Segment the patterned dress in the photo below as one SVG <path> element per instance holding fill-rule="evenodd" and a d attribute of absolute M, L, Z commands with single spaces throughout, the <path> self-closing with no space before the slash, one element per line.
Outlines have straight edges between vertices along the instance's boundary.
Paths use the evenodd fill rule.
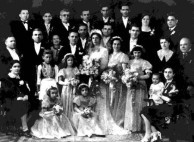
<path fill-rule="evenodd" d="M 139 114 L 144 106 L 146 106 L 144 99 L 148 97 L 147 92 L 147 88 L 145 80 L 141 79 L 143 80 L 139 80 L 137 85 L 136 87 L 132 89 L 128 88 L 126 102 L 125 117 L 124 124 L 124 128 L 128 130 L 136 132 L 136 131 L 140 131 L 142 127 L 142 120 Z M 130 68 L 134 69 L 140 75 L 144 75 L 144 71 L 151 70 L 152 66 L 148 61 L 141 59 L 136 60 L 134 59 L 135 60 L 130 60 L 129 63 Z"/>
<path fill-rule="evenodd" d="M 46 94 L 46 90 L 50 88 L 51 86 L 56 87 L 57 87 L 57 83 L 58 79 L 57 80 L 58 67 L 57 65 L 51 66 L 53 65 L 48 65 L 44 63 L 42 63 L 42 64 L 38 66 L 37 79 L 37 85 L 40 85 L 39 100 L 43 100 L 47 95 Z"/>
<path fill-rule="evenodd" d="M 55 114 L 54 111 L 53 107 L 56 105 L 60 105 L 60 102 L 57 100 L 59 99 L 51 100 L 48 98 L 42 101 L 42 110 L 40 113 L 41 118 L 35 122 L 35 123 L 31 128 L 32 135 L 39 138 L 43 138 L 52 139 L 57 138 L 59 139 L 67 136 L 74 135 L 75 133 L 68 118 L 67 117 L 64 113 Z"/>

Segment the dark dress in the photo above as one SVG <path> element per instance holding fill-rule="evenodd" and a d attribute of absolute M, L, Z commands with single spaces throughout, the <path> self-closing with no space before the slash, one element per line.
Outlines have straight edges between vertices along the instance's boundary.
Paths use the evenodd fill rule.
<path fill-rule="evenodd" d="M 13 125 L 18 125 L 21 121 L 20 117 L 27 113 L 28 109 L 28 101 L 17 100 L 18 97 L 24 97 L 24 96 L 29 94 L 29 91 L 26 85 L 25 81 L 21 80 L 23 79 L 16 78 L 12 78 L 9 76 L 7 76 L 7 77 L 1 80 L 1 96 L 3 97 L 4 103 L 4 108 L 6 111 L 7 122 L 13 121 L 16 123 Z"/>
<path fill-rule="evenodd" d="M 175 89 L 177 89 L 176 84 L 173 80 L 172 82 L 166 83 L 165 86 L 163 93 L 163 96 L 169 97 L 172 100 L 168 103 L 164 102 L 163 104 L 157 105 L 148 106 L 144 107 L 141 113 L 142 114 L 149 120 L 151 125 L 156 127 L 156 128 L 160 130 L 162 129 L 166 129 L 169 125 L 173 119 L 175 115 L 176 115 L 180 112 L 177 111 L 178 104 L 179 104 L 181 100 L 180 99 L 179 93 L 168 93 L 171 91 Z"/>
<path fill-rule="evenodd" d="M 163 72 L 163 68 L 166 66 L 170 66 L 176 71 L 177 68 L 178 70 L 179 61 L 177 57 L 177 54 L 173 52 L 172 55 L 168 55 L 169 57 L 169 59 L 167 59 L 164 57 L 161 59 L 159 56 L 159 52 L 162 50 L 158 50 L 153 56 L 153 62 L 152 60 L 153 66 L 153 72 L 161 73 Z M 171 52 L 173 51 L 169 51 Z M 172 53 L 168 53 L 170 54 Z"/>

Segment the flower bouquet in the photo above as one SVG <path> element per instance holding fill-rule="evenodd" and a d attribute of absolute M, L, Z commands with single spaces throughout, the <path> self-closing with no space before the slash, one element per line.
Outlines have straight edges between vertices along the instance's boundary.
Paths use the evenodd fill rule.
<path fill-rule="evenodd" d="M 116 76 L 116 71 L 113 70 L 113 69 L 109 69 L 105 71 L 104 71 L 101 76 L 101 79 L 106 83 L 104 84 L 109 84 L 110 89 L 114 92 L 110 94 L 110 105 L 112 105 L 114 97 L 114 96 L 116 89 L 115 84 L 118 80 Z"/>
<path fill-rule="evenodd" d="M 80 74 L 84 74 L 90 76 L 95 76 L 99 75 L 100 62 L 96 60 L 92 60 L 88 58 L 90 57 L 88 55 L 84 55 L 86 56 L 83 56 L 83 62 L 81 66 L 80 64 L 79 71 L 80 69 Z"/>
<path fill-rule="evenodd" d="M 91 108 L 86 107 L 83 111 L 82 116 L 85 118 L 91 118 L 92 116 L 92 112 Z"/>
<path fill-rule="evenodd" d="M 138 82 L 138 72 L 135 71 L 135 70 L 128 68 L 127 67 L 124 71 L 124 73 L 122 77 L 121 76 L 122 83 L 123 81 L 124 85 L 125 83 L 128 88 L 132 88 L 136 87 L 136 86 Z"/>
<path fill-rule="evenodd" d="M 58 115 L 62 113 L 63 111 L 63 107 L 61 107 L 61 106 L 57 104 L 53 106 L 54 115 L 55 114 L 57 114 Z"/>

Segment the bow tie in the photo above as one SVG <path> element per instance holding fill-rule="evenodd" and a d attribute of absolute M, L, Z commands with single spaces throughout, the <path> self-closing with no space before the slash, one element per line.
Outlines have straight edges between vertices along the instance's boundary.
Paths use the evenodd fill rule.
<path fill-rule="evenodd" d="M 27 24 L 28 24 L 28 21 L 22 21 L 22 23 Z"/>

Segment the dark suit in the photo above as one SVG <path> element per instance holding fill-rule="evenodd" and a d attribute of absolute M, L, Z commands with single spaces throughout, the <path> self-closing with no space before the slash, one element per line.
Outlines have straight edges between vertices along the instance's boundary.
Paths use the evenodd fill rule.
<path fill-rule="evenodd" d="M 76 50 L 74 55 L 77 62 L 77 66 L 78 66 L 82 63 L 82 59 L 84 54 L 84 49 L 83 51 L 82 47 L 77 44 L 76 46 Z M 61 62 L 64 57 L 67 53 L 72 53 L 71 48 L 69 44 L 67 44 L 67 45 L 63 47 L 60 51 L 58 55 L 59 55 L 58 58 L 59 61 L 57 62 Z"/>
<path fill-rule="evenodd" d="M 179 28 L 177 27 L 175 27 L 172 31 L 168 30 L 170 29 L 168 28 L 165 29 L 163 34 L 165 37 L 169 37 L 171 45 L 170 46 L 172 50 L 176 52 L 179 51 L 179 42 L 182 37 L 181 36 L 181 32 Z"/>
<path fill-rule="evenodd" d="M 90 43 L 89 38 L 86 38 L 86 42 L 84 48 L 82 45 L 80 37 L 78 40 L 77 46 L 78 44 L 78 47 L 81 47 L 84 53 L 82 54 L 85 55 L 88 53 L 88 50 L 90 46 L 91 42 Z"/>
<path fill-rule="evenodd" d="M 129 45 L 129 40 L 130 36 L 129 32 L 131 24 L 131 22 L 129 18 L 128 21 L 126 28 L 123 22 L 122 17 L 121 17 L 117 19 L 115 23 L 116 23 L 115 34 L 116 35 L 120 36 L 123 40 L 123 46 L 122 51 L 125 53 L 127 53 Z"/>
<path fill-rule="evenodd" d="M 17 44 L 17 48 L 20 54 L 24 54 L 23 53 L 24 48 L 28 47 L 28 45 L 31 39 L 32 33 L 33 28 L 34 30 L 34 25 L 33 21 L 29 21 L 28 24 L 28 30 L 26 30 L 24 24 L 23 25 L 22 21 L 18 20 L 16 21 L 11 21 L 10 24 L 11 31 L 16 40 Z"/>
<path fill-rule="evenodd" d="M 186 81 L 187 85 L 191 85 L 194 86 L 194 73 L 193 75 L 194 67 L 194 51 L 192 50 L 190 51 L 185 55 L 184 56 L 182 52 L 179 52 L 179 56 L 177 57 L 179 57 L 180 65 L 180 74 L 182 74 L 185 81 Z"/>
<path fill-rule="evenodd" d="M 8 69 L 10 69 L 9 65 L 10 63 L 13 59 L 7 48 L 3 48 L 0 52 L 0 67 L 1 69 L 0 74 L 0 78 L 7 76 L 7 75 L 10 70 Z M 18 55 L 20 59 L 20 56 L 17 50 L 16 51 L 16 52 Z"/>
<path fill-rule="evenodd" d="M 59 35 L 61 40 L 61 45 L 63 45 L 63 46 L 67 44 L 69 41 L 68 39 L 69 33 L 70 30 L 75 29 L 75 26 L 73 22 L 69 22 L 69 25 L 68 30 L 66 29 L 64 25 L 63 25 L 61 21 L 59 22 L 57 22 L 55 27 L 56 27 L 53 32 L 54 32 L 54 33 Z"/>
<path fill-rule="evenodd" d="M 44 37 L 43 40 L 44 43 L 47 44 L 48 47 L 50 47 L 52 43 L 52 37 L 56 28 L 54 24 L 53 23 L 52 21 L 50 24 L 49 32 L 47 34 L 47 30 L 45 24 L 43 22 L 39 24 L 38 27 L 42 30 L 43 36 Z"/>
<path fill-rule="evenodd" d="M 108 21 L 106 22 L 104 22 L 103 17 L 101 17 L 97 19 L 96 26 L 95 27 L 101 30 L 103 28 L 104 24 L 109 23 L 107 24 L 111 24 L 113 29 L 114 29 L 115 21 L 113 18 L 109 17 L 108 16 Z"/>

